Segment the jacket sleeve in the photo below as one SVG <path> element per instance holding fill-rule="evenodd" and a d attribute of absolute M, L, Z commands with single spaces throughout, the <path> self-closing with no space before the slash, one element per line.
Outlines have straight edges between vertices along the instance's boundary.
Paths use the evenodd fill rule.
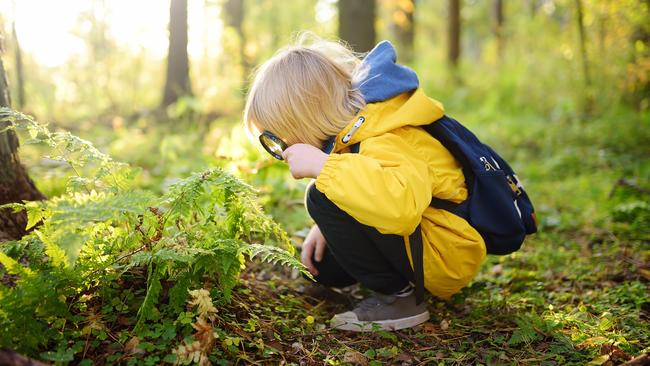
<path fill-rule="evenodd" d="M 316 180 L 316 188 L 323 193 L 337 206 L 363 224 L 377 228 L 382 233 L 387 234 L 410 235 L 420 222 L 423 213 L 430 203 L 432 193 L 432 181 L 426 161 L 420 158 L 417 150 L 401 137 L 390 133 L 364 140 L 359 154 L 331 154 Z"/>

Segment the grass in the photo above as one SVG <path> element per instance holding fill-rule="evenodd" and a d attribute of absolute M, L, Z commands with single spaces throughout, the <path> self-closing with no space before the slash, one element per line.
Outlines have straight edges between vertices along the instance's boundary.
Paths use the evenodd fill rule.
<path fill-rule="evenodd" d="M 333 313 L 345 310 L 353 300 L 352 296 L 307 296 L 302 288 L 312 286 L 304 279 L 291 279 L 290 272 L 250 267 L 235 295 L 235 300 L 223 319 L 233 334 L 246 340 L 237 350 L 223 356 L 231 360 L 297 364 L 345 364 L 346 360 L 358 364 L 434 364 L 455 365 L 478 364 L 492 365 L 503 364 L 555 365 L 578 364 L 618 364 L 647 350 L 650 334 L 648 327 L 650 307 L 647 298 L 647 273 L 650 255 L 642 243 L 617 245 L 609 233 L 565 232 L 540 234 L 528 241 L 522 251 L 507 257 L 490 257 L 472 284 L 447 302 L 429 298 L 428 306 L 432 316 L 430 321 L 412 329 L 397 332 L 351 333 L 326 329 L 327 323 Z M 259 351 L 260 338 L 271 350 Z"/>
<path fill-rule="evenodd" d="M 219 330 L 209 359 L 215 364 L 342 364 L 381 365 L 385 364 L 428 365 L 615 365 L 650 351 L 650 303 L 648 299 L 650 274 L 650 207 L 647 203 L 650 178 L 647 144 L 650 139 L 649 116 L 625 110 L 587 120 L 564 120 L 549 122 L 537 116 L 501 115 L 492 109 L 456 112 L 448 108 L 448 113 L 462 121 L 510 161 L 524 183 L 538 211 L 541 232 L 528 238 L 521 251 L 506 257 L 489 257 L 472 284 L 448 301 L 428 299 L 431 321 L 412 329 L 397 332 L 347 333 L 326 328 L 332 314 L 349 309 L 360 293 L 314 292 L 309 282 L 286 269 L 252 262 L 243 274 L 230 303 L 219 304 L 216 320 Z M 203 137 L 189 132 L 171 134 L 160 128 L 125 125 L 113 130 L 90 130 L 89 136 L 103 135 L 104 149 L 144 169 L 142 187 L 160 192 L 173 180 L 210 165 L 219 165 L 233 171 L 259 189 L 266 208 L 300 244 L 300 235 L 310 223 L 300 202 L 305 183 L 291 180 L 283 163 L 266 161 L 257 149 L 246 147 L 238 131 L 230 132 L 228 121 L 217 121 Z M 116 284 L 115 303 L 90 305 L 108 328 L 86 330 L 86 341 L 68 345 L 79 364 L 156 364 L 175 360 L 172 349 L 200 334 L 186 326 L 193 322 L 189 308 L 176 319 L 161 319 L 137 338 L 129 332 L 134 316 L 128 297 L 143 291 L 143 278 L 120 279 Z M 27 150 L 22 152 L 39 187 L 50 197 L 60 192 L 65 175 L 38 157 L 38 152 Z M 51 355 L 50 360 L 69 360 L 67 355 Z"/>
<path fill-rule="evenodd" d="M 647 160 L 648 122 L 642 115 L 620 112 L 588 121 L 564 121 L 551 124 L 541 118 L 501 115 L 497 120 L 494 113 L 479 113 L 479 120 L 471 121 L 471 112 L 458 116 L 508 159 L 525 182 L 541 218 L 540 232 L 528 238 L 522 250 L 509 256 L 488 258 L 473 283 L 447 302 L 430 298 L 429 304 L 432 320 L 417 328 L 393 333 L 353 334 L 328 330 L 310 332 L 303 327 L 301 336 L 290 336 L 283 344 L 280 360 L 293 363 L 420 364 L 464 365 L 469 364 L 592 365 L 619 364 L 650 350 L 650 303 L 647 297 L 650 274 L 650 224 L 646 199 L 650 165 Z M 279 277 L 284 296 L 290 296 L 293 310 L 287 314 L 300 320 L 310 315 L 324 327 L 333 313 L 347 307 L 305 298 L 294 290 L 297 281 Z M 258 283 L 255 292 L 260 293 L 259 286 L 277 286 L 276 281 Z M 293 212 L 277 218 L 290 224 Z M 621 187 L 621 180 L 636 183 Z"/>

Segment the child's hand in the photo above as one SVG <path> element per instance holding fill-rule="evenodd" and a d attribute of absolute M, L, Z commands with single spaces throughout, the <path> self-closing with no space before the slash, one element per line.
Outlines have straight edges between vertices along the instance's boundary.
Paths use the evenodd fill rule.
<path fill-rule="evenodd" d="M 318 226 L 314 225 L 311 229 L 304 242 L 303 243 L 301 253 L 301 260 L 302 262 L 313 276 L 318 276 L 318 271 L 312 261 L 312 257 L 318 262 L 322 261 L 326 245 L 326 241 Z"/>
<path fill-rule="evenodd" d="M 297 179 L 309 177 L 310 178 L 316 178 L 320 173 L 327 159 L 328 155 L 319 149 L 309 144 L 294 144 L 286 149 L 282 154 L 283 158 L 289 166 L 290 171 L 293 177 Z"/>

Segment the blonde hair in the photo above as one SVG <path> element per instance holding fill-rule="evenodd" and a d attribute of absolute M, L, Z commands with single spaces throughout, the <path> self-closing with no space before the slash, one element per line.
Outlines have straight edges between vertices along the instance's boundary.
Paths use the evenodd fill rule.
<path fill-rule="evenodd" d="M 258 135 L 263 131 L 269 131 L 281 138 L 289 145 L 297 143 L 306 143 L 320 148 L 328 137 L 337 135 L 366 104 L 360 91 L 354 87 L 356 81 L 363 77 L 364 72 L 360 58 L 342 43 L 324 40 L 310 33 L 302 35 L 296 43 L 280 50 L 270 59 L 261 65 L 256 72 L 246 103 L 244 114 L 245 126 L 250 135 Z"/>

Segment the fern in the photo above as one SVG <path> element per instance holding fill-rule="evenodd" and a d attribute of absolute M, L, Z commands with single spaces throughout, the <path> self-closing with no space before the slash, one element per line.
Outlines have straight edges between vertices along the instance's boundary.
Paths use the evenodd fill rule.
<path fill-rule="evenodd" d="M 535 318 L 531 316 L 521 316 L 515 320 L 518 327 L 513 333 L 508 341 L 508 345 L 528 344 L 537 341 L 541 340 L 545 337 L 538 332 L 535 322 Z"/>
<path fill-rule="evenodd" d="M 55 338 L 56 332 L 84 328 L 80 323 L 84 318 L 70 311 L 83 302 L 81 294 L 93 294 L 109 304 L 117 288 L 126 284 L 118 278 L 133 278 L 137 287 L 146 281 L 146 291 L 133 291 L 140 295 L 135 332 L 141 332 L 162 314 L 171 319 L 177 318 L 187 297 L 187 288 L 202 288 L 205 281 L 214 281 L 216 295 L 223 301 L 228 301 L 245 263 L 245 256 L 258 257 L 267 262 L 290 266 L 308 274 L 295 255 L 286 232 L 263 211 L 252 187 L 221 169 L 209 169 L 179 181 L 159 196 L 135 189 L 138 170 L 118 162 L 98 150 L 89 142 L 66 132 L 52 132 L 28 116 L 6 108 L 0 108 L 0 121 L 9 122 L 9 127 L 26 132 L 30 138 L 24 143 L 45 145 L 53 152 L 48 158 L 64 162 L 69 168 L 70 175 L 65 194 L 46 201 L 9 204 L 2 207 L 27 211 L 28 227 L 35 230 L 14 244 L 0 247 L 0 262 L 8 272 L 19 277 L 15 287 L 0 286 L 0 346 L 8 346 L 21 351 L 31 351 Z M 22 329 L 36 336 L 28 339 L 19 338 L 11 329 Z M 30 258 L 25 266 L 15 258 Z M 161 301 L 162 293 L 169 293 L 168 302 Z"/>
<path fill-rule="evenodd" d="M 258 256 L 265 262 L 275 264 L 279 264 L 290 267 L 300 269 L 301 272 L 310 278 L 312 278 L 310 274 L 296 257 L 286 251 L 276 247 L 258 244 L 247 244 L 244 250 L 249 256 L 251 259 Z"/>

